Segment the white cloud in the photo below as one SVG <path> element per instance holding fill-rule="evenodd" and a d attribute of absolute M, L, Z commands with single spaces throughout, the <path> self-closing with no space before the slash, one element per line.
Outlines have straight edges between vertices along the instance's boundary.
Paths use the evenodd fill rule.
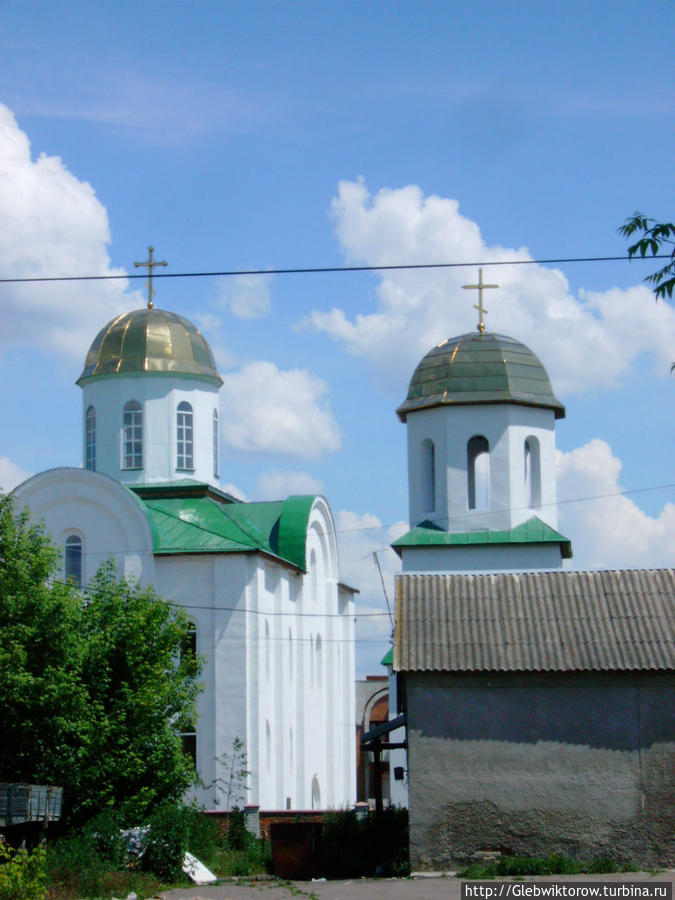
<path fill-rule="evenodd" d="M 231 495 L 237 499 L 241 501 L 246 502 L 248 499 L 246 495 L 236 484 L 232 483 L 227 483 L 219 486 L 220 490 Z"/>
<path fill-rule="evenodd" d="M 281 371 L 272 362 L 256 361 L 247 364 L 236 372 L 225 374 L 221 398 L 224 441 L 233 449 L 262 454 L 282 454 L 303 459 L 318 459 L 341 448 L 341 432 L 328 404 L 328 389 L 323 381 L 306 370 L 296 369 Z"/>
<path fill-rule="evenodd" d="M 33 277 L 124 274 L 122 270 L 112 268 L 106 247 L 110 240 L 107 212 L 88 183 L 80 181 L 67 170 L 61 159 L 42 154 L 33 161 L 28 139 L 7 107 L 0 105 L 0 270 L 10 277 Z M 128 309 L 141 304 L 139 294 L 126 292 L 127 282 L 123 279 L 118 281 L 4 284 L 0 312 L 0 348 L 11 344 L 36 345 L 66 356 L 80 358 L 103 322 Z"/>
<path fill-rule="evenodd" d="M 642 568 L 671 566 L 675 557 L 675 504 L 667 502 L 657 518 L 649 516 L 628 496 L 617 494 L 621 489 L 619 478 L 622 464 L 605 441 L 597 438 L 568 453 L 557 453 L 558 493 L 560 501 L 609 494 L 615 495 L 579 502 L 561 503 L 559 517 L 559 529 L 572 540 L 574 556 L 573 568 Z"/>
<path fill-rule="evenodd" d="M 400 522 L 388 527 L 383 526 L 379 518 L 372 514 L 341 510 L 335 517 L 340 559 L 340 576 L 342 580 L 360 591 L 356 598 L 356 640 L 372 642 L 360 646 L 359 655 L 360 675 L 377 673 L 384 674 L 378 663 L 387 651 L 392 631 L 392 625 L 380 576 L 373 555 L 377 553 L 392 615 L 395 611 L 394 576 L 400 569 L 400 560 L 389 544 L 408 530 L 408 523 Z"/>
<path fill-rule="evenodd" d="M 655 303 L 652 293 L 644 286 L 573 295 L 560 270 L 533 265 L 489 267 L 483 280 L 501 285 L 485 294 L 488 330 L 515 336 L 536 352 L 545 364 L 556 390 L 561 393 L 614 387 L 641 356 L 652 357 L 656 373 L 667 375 L 675 344 L 675 311 L 668 303 Z M 324 332 L 343 344 L 347 351 L 370 361 L 382 377 L 399 384 L 402 391 L 417 362 L 442 339 L 476 329 L 476 292 L 465 292 L 461 286 L 477 281 L 475 268 L 388 271 L 382 274 L 377 291 L 377 311 L 350 316 L 342 309 L 312 312 L 302 325 Z M 372 197 L 363 182 L 341 182 L 331 206 L 336 235 L 350 264 L 387 265 L 411 263 L 460 262 L 532 259 L 526 248 L 513 249 L 486 245 L 476 224 L 460 214 L 457 201 L 436 196 L 425 197 L 419 187 L 412 185 L 397 190 L 383 189 Z"/>
<path fill-rule="evenodd" d="M 264 317 L 269 312 L 271 301 L 269 286 L 272 277 L 265 275 L 242 275 L 229 278 L 221 278 L 218 283 L 218 302 L 229 309 L 236 317 L 244 319 L 252 319 Z"/>
<path fill-rule="evenodd" d="M 6 457 L 0 457 L 0 491 L 7 493 L 27 479 L 31 475 L 19 467 Z"/>
<path fill-rule="evenodd" d="M 321 481 L 306 471 L 272 469 L 260 474 L 257 480 L 256 494 L 263 499 L 280 499 L 293 494 L 306 494 L 310 495 L 321 494 L 323 490 L 323 485 Z"/>

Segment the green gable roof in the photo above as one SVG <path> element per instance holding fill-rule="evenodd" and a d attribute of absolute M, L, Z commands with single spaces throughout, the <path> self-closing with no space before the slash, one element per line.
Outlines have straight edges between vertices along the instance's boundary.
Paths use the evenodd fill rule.
<path fill-rule="evenodd" d="M 572 558 L 571 541 L 536 517 L 532 518 L 510 530 L 488 531 L 490 530 L 453 533 L 444 531 L 431 523 L 423 523 L 412 529 L 400 538 L 393 542 L 392 546 L 400 556 L 402 548 L 435 546 L 439 547 L 520 544 L 556 543 L 560 545 L 563 558 Z"/>
<path fill-rule="evenodd" d="M 302 571 L 306 571 L 305 546 L 310 511 L 315 498 L 311 496 L 292 496 L 283 501 L 243 503 L 206 485 L 187 481 L 182 484 L 174 483 L 164 485 L 140 486 L 131 490 L 148 516 L 153 536 L 154 552 L 159 555 L 209 553 L 263 552 L 272 555 Z"/>
<path fill-rule="evenodd" d="M 386 666 L 387 665 L 393 665 L 393 653 L 394 651 L 392 646 L 390 648 L 381 660 L 381 664 Z"/>

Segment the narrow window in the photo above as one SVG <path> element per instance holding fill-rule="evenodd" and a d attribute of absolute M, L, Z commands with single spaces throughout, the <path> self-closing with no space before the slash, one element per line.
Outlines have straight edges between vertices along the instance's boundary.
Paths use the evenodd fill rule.
<path fill-rule="evenodd" d="M 541 505 L 541 485 L 540 452 L 539 442 L 536 437 L 530 436 L 525 440 L 524 447 L 524 471 L 525 487 L 528 506 L 531 508 L 539 508 Z"/>
<path fill-rule="evenodd" d="M 319 809 L 321 805 L 321 794 L 320 787 L 318 779 L 316 775 L 313 776 L 311 787 L 311 809 Z"/>
<path fill-rule="evenodd" d="M 189 757 L 196 771 L 197 765 L 197 735 L 195 722 L 187 718 L 179 721 L 179 734 L 181 741 L 182 751 L 185 756 Z"/>
<path fill-rule="evenodd" d="M 195 721 L 191 718 L 185 717 L 179 720 L 179 733 L 183 752 L 192 762 L 193 768 L 197 769 L 197 734 Z M 189 667 L 193 666 L 197 653 L 197 630 L 195 624 L 190 622 L 186 633 L 183 638 L 180 649 L 180 662 L 185 664 Z"/>
<path fill-rule="evenodd" d="M 266 758 L 267 768 L 270 769 L 271 767 L 271 730 L 269 720 L 266 720 L 265 734 L 266 754 Z"/>
<path fill-rule="evenodd" d="M 191 405 L 183 400 L 178 406 L 177 411 L 177 468 L 183 470 L 191 470 L 194 468 L 193 463 L 193 413 Z"/>
<path fill-rule="evenodd" d="M 82 554 L 83 548 L 82 539 L 76 535 L 70 535 L 66 538 L 65 545 L 65 581 L 72 581 L 79 589 L 82 585 Z"/>
<path fill-rule="evenodd" d="M 467 447 L 468 500 L 468 508 L 477 510 L 488 509 L 490 504 L 489 491 L 490 474 L 489 453 L 489 445 L 487 439 L 482 436 L 474 436 L 469 441 Z"/>
<path fill-rule="evenodd" d="M 96 471 L 96 414 L 94 406 L 89 406 L 86 412 L 85 423 L 85 466 L 87 470 Z"/>
<path fill-rule="evenodd" d="M 136 401 L 130 401 L 124 405 L 123 416 L 123 469 L 135 469 L 142 468 L 143 462 L 143 417 L 141 405 Z"/>
<path fill-rule="evenodd" d="M 215 478 L 219 477 L 219 432 L 218 411 L 214 409 L 213 416 L 213 472 Z"/>
<path fill-rule="evenodd" d="M 436 485 L 435 462 L 435 444 L 429 439 L 425 439 L 421 445 L 421 482 L 422 502 L 423 512 L 433 512 L 436 507 Z"/>

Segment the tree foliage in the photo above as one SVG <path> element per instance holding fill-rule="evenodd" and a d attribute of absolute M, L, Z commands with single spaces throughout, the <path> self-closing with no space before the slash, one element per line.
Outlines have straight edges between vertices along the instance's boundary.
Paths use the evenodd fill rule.
<path fill-rule="evenodd" d="M 639 239 L 628 247 L 628 253 L 630 258 L 636 257 L 657 256 L 661 254 L 664 249 L 668 249 L 667 245 L 673 248 L 670 252 L 671 261 L 659 270 L 647 276 L 644 280 L 653 285 L 653 291 L 657 299 L 672 298 L 675 287 L 675 232 L 675 223 L 658 223 L 655 219 L 647 217 L 640 212 L 636 212 L 618 229 L 620 234 L 627 238 L 632 238 L 639 234 Z"/>
<path fill-rule="evenodd" d="M 31 526 L 26 512 L 16 513 L 11 498 L 0 495 L 0 625 L 3 637 L 0 652 L 0 780 L 58 784 L 64 788 L 64 808 L 70 824 L 85 821 L 105 809 L 116 807 L 124 821 L 136 824 L 159 803 L 178 799 L 195 778 L 191 760 L 183 753 L 176 722 L 195 717 L 199 661 L 185 650 L 189 625 L 184 614 L 165 603 L 151 590 L 117 578 L 112 562 L 103 565 L 85 592 L 58 581 L 59 555 L 40 527 Z"/>

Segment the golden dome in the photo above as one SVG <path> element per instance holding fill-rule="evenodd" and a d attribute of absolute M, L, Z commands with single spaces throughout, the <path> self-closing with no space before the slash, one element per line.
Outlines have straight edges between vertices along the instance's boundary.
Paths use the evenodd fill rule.
<path fill-rule="evenodd" d="M 80 385 L 96 379 L 120 375 L 141 373 L 160 376 L 173 375 L 182 375 L 210 382 L 219 386 L 223 383 L 215 368 L 215 362 L 209 345 L 195 326 L 182 316 L 155 308 L 144 308 L 118 316 L 103 327 L 94 340 L 88 352 L 83 370 L 76 383 Z"/>

